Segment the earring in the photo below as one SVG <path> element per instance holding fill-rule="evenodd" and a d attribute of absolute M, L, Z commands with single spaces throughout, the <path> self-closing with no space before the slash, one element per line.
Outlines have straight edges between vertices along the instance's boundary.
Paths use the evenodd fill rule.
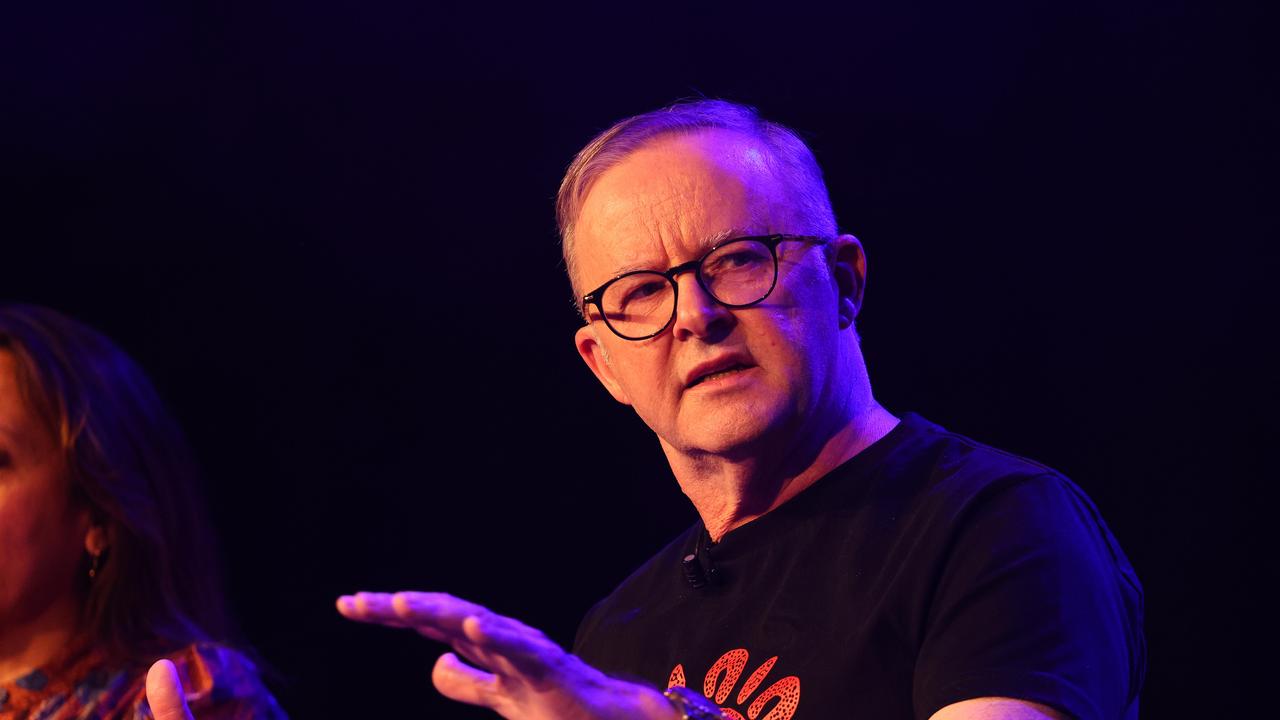
<path fill-rule="evenodd" d="M 92 563 L 87 575 L 92 581 L 95 577 L 100 567 L 100 562 L 102 554 L 101 551 L 92 554 Z"/>

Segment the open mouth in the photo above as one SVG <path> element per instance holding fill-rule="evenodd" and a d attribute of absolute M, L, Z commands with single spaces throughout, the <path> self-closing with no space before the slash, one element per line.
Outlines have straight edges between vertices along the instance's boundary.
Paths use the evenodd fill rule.
<path fill-rule="evenodd" d="M 708 381 L 712 381 L 749 368 L 750 366 L 742 364 L 735 364 L 728 367 L 700 376 L 687 386 L 691 388 Z"/>

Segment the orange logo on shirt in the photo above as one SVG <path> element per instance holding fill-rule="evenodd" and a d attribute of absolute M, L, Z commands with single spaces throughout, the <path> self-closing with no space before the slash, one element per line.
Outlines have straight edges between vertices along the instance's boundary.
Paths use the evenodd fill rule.
<path fill-rule="evenodd" d="M 734 649 L 723 654 L 706 673 L 703 683 L 703 694 L 720 706 L 725 717 L 731 720 L 790 720 L 796 711 L 800 697 L 800 679 L 793 675 L 784 677 L 774 682 L 752 699 L 745 712 L 724 706 L 746 667 L 749 655 L 746 649 Z M 734 699 L 734 705 L 741 708 L 766 678 L 778 658 L 774 656 L 765 661 L 748 676 Z M 687 687 L 683 664 L 677 664 L 669 676 L 668 687 Z M 768 703 L 776 697 L 777 701 L 766 715 L 759 717 Z"/>

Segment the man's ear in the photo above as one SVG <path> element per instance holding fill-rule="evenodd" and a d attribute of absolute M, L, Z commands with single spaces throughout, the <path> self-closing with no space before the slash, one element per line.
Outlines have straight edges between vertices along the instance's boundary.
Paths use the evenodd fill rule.
<path fill-rule="evenodd" d="M 608 392 L 619 402 L 628 405 L 632 404 L 628 394 L 618 381 L 615 375 L 606 351 L 594 329 L 588 325 L 580 328 L 575 335 L 575 342 L 579 355 Z"/>
<path fill-rule="evenodd" d="M 855 236 L 844 234 L 832 241 L 833 253 L 833 271 L 837 284 L 840 326 L 842 330 L 851 327 L 862 305 L 866 277 L 866 265 L 865 256 L 860 242 Z"/>

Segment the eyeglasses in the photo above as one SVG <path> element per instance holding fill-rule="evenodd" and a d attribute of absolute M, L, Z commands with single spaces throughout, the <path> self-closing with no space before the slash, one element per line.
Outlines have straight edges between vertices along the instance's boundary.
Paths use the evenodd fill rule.
<path fill-rule="evenodd" d="M 814 244 L 825 244 L 829 239 L 817 236 L 774 234 L 734 238 L 716 245 L 701 258 L 678 265 L 664 272 L 647 270 L 632 271 L 615 277 L 582 298 L 583 307 L 594 305 L 610 330 L 625 340 L 644 340 L 662 333 L 675 319 L 678 291 L 676 276 L 693 271 L 702 289 L 723 306 L 731 308 L 747 307 L 759 303 L 769 296 L 776 285 L 778 272 L 777 246 L 783 241 L 798 241 Z"/>

